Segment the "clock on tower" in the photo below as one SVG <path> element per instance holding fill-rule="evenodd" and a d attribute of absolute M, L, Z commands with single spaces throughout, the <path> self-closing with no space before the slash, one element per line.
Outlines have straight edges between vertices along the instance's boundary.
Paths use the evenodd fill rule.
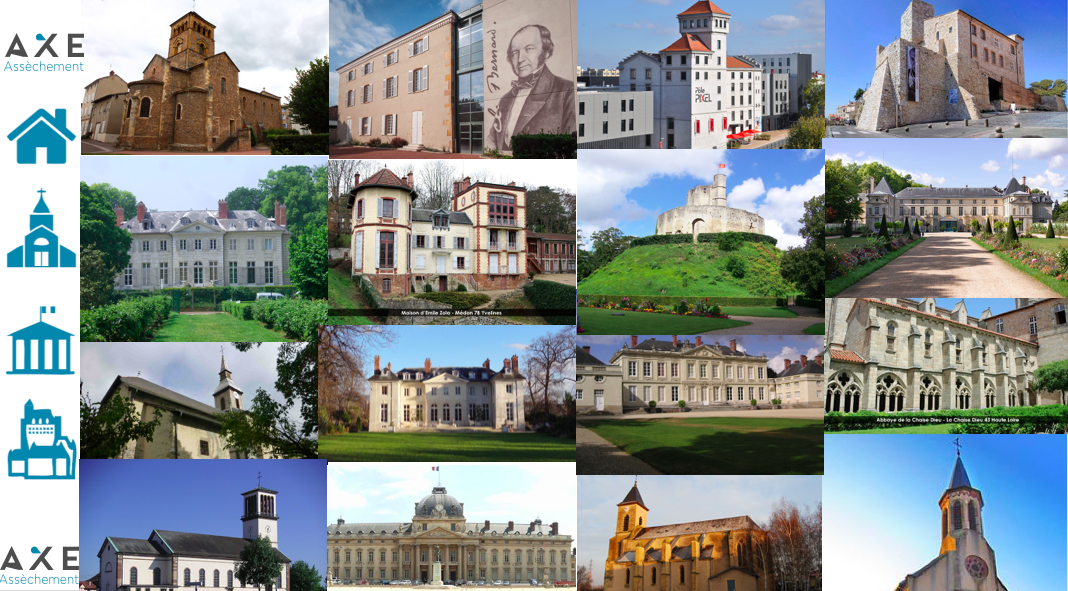
<path fill-rule="evenodd" d="M 265 537 L 269 539 L 273 547 L 278 548 L 277 531 L 278 516 L 276 510 L 276 500 L 277 492 L 260 486 L 242 494 L 244 501 L 244 512 L 242 517 L 243 527 L 243 537 L 250 540 Z"/>

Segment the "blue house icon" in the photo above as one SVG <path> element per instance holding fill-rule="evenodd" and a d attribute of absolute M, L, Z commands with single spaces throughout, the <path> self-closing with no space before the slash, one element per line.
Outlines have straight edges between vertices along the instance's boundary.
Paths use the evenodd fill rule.
<path fill-rule="evenodd" d="M 66 162 L 66 141 L 74 141 L 75 135 L 66 128 L 66 109 L 56 109 L 54 117 L 43 109 L 39 109 L 6 137 L 12 141 L 17 141 L 17 163 L 22 164 L 35 164 L 37 160 L 37 148 L 47 148 L 47 164 L 62 164 Z"/>
<path fill-rule="evenodd" d="M 39 322 L 10 334 L 12 341 L 12 371 L 6 372 L 10 374 L 65 375 L 73 374 L 71 367 L 71 340 L 72 334 L 46 323 L 39 318 Z M 40 306 L 40 318 L 46 312 L 46 306 Z M 51 313 L 55 313 L 55 306 L 50 307 Z M 21 348 L 23 355 L 18 355 Z"/>
<path fill-rule="evenodd" d="M 24 245 L 9 252 L 7 263 L 8 267 L 76 267 L 76 257 L 74 252 L 58 244 L 58 238 L 53 231 L 53 216 L 44 201 L 43 196 L 44 192 L 42 188 L 39 192 L 41 196 L 37 205 L 30 216 L 30 233 L 26 235 Z"/>

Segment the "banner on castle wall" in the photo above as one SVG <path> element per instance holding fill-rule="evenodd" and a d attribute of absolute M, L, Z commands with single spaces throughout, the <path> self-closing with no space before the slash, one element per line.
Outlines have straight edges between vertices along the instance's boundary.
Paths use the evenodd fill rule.
<path fill-rule="evenodd" d="M 948 102 L 951 104 L 958 104 L 958 89 L 949 89 L 948 96 Z"/>
<path fill-rule="evenodd" d="M 907 92 L 906 101 L 918 102 L 918 80 L 917 47 L 908 47 L 906 55 L 907 57 L 906 81 L 907 87 Z"/>

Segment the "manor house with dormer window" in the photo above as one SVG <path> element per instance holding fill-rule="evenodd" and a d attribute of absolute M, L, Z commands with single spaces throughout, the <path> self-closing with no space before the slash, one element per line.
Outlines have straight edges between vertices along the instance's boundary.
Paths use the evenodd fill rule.
<path fill-rule="evenodd" d="M 148 211 L 143 202 L 138 202 L 136 219 L 125 220 L 122 206 L 115 208 L 117 226 L 131 233 L 132 239 L 129 264 L 116 279 L 116 289 L 151 289 L 189 286 L 196 287 L 229 286 L 260 287 L 290 284 L 288 242 L 292 235 L 286 228 L 286 205 L 275 202 L 275 217 L 269 218 L 254 210 L 229 210 L 225 200 L 218 200 L 218 210 Z"/>

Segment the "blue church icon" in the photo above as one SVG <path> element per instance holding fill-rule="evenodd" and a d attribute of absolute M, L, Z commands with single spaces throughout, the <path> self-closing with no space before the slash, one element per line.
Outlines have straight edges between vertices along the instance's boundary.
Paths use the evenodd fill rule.
<path fill-rule="evenodd" d="M 11 334 L 12 342 L 12 370 L 6 373 L 11 374 L 52 375 L 67 375 L 75 373 L 71 370 L 70 347 L 72 334 L 45 323 L 41 319 L 46 311 L 46 306 L 41 306 L 39 322 Z M 51 306 L 50 312 L 55 314 L 55 307 Z M 31 343 L 36 343 L 36 347 L 31 349 Z M 23 354 L 18 355 L 21 347 Z"/>
<path fill-rule="evenodd" d="M 77 447 L 73 441 L 62 435 L 62 417 L 54 416 L 50 410 L 44 409 L 36 410 L 31 399 L 24 406 L 25 412 L 20 424 L 20 448 L 8 451 L 8 476 L 30 479 L 74 479 L 77 462 Z"/>
<path fill-rule="evenodd" d="M 46 148 L 48 164 L 62 164 L 66 162 L 66 155 L 67 151 L 66 142 L 75 140 L 75 136 L 66 126 L 66 109 L 56 109 L 54 117 L 43 109 L 39 109 L 12 131 L 7 137 L 10 141 L 17 141 L 17 163 L 22 164 L 35 164 L 37 160 L 37 148 Z"/>
<path fill-rule="evenodd" d="M 38 203 L 30 216 L 30 233 L 26 235 L 24 245 L 8 252 L 7 267 L 76 267 L 76 254 L 69 249 L 58 244 L 58 238 L 53 230 L 53 216 L 50 212 L 43 198 L 44 189 L 38 191 L 41 195 Z"/>

